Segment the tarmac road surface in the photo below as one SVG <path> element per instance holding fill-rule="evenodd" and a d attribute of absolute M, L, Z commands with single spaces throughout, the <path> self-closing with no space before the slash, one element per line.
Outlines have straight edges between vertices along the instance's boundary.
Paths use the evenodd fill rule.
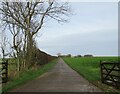
<path fill-rule="evenodd" d="M 53 69 L 37 78 L 23 85 L 12 90 L 11 92 L 102 92 L 99 88 L 95 86 L 90 83 L 85 79 L 77 73 L 77 72 L 72 69 L 64 62 L 62 58 L 59 58 L 56 65 L 55 65 Z"/>

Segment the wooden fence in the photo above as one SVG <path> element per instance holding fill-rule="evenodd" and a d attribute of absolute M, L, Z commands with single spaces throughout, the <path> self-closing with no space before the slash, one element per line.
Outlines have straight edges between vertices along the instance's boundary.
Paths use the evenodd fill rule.
<path fill-rule="evenodd" d="M 117 88 L 120 88 L 120 63 L 116 63 L 115 61 L 115 63 L 107 62 L 103 61 L 105 62 L 100 62 L 101 70 L 101 79 L 102 83 L 103 83 L 114 86 Z"/>
<path fill-rule="evenodd" d="M 0 82 L 5 83 L 8 81 L 8 61 L 7 61 L 0 63 L 1 68 L 0 66 L 0 80 L 3 80 Z"/>

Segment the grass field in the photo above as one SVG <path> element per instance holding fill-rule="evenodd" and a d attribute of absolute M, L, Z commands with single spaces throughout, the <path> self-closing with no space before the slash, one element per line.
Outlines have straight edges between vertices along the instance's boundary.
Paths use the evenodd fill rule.
<path fill-rule="evenodd" d="M 87 57 L 77 58 L 79 57 L 75 58 L 66 57 L 62 59 L 64 59 L 64 60 L 71 68 L 75 70 L 85 78 L 89 81 L 98 86 L 105 91 L 110 91 L 115 89 L 110 89 L 113 87 L 109 87 L 104 85 L 102 86 L 103 85 L 98 83 L 100 83 L 100 78 L 101 80 L 100 75 L 100 60 L 105 61 L 118 62 L 118 57 Z"/>
<path fill-rule="evenodd" d="M 2 61 L 1 57 L 0 60 L 1 61 Z"/>
<path fill-rule="evenodd" d="M 56 60 L 54 60 L 49 63 L 40 67 L 36 70 L 28 70 L 23 72 L 23 71 L 18 75 L 20 76 L 9 81 L 5 84 L 3 85 L 2 92 L 4 93 L 16 87 L 26 83 L 27 82 L 34 79 L 35 78 L 39 76 L 53 68 L 53 67 L 56 63 Z"/>

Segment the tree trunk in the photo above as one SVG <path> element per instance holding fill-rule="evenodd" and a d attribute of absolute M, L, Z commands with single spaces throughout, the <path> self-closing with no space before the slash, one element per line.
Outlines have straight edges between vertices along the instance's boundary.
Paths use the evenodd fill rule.
<path fill-rule="evenodd" d="M 32 59 L 33 55 L 32 57 L 33 53 L 33 41 L 32 37 L 30 33 L 30 31 L 28 31 L 27 42 L 27 55 L 26 53 L 27 57 L 26 60 L 27 58 L 26 62 L 28 66 L 28 69 L 30 67 L 33 62 L 32 63 Z"/>

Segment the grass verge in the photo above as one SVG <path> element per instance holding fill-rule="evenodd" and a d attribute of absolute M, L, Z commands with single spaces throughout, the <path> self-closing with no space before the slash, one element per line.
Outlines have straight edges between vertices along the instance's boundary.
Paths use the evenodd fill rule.
<path fill-rule="evenodd" d="M 67 57 L 63 58 L 66 63 L 73 69 L 76 71 L 86 79 L 93 84 L 97 86 L 103 90 L 103 91 L 108 92 L 119 92 L 120 90 L 117 90 L 112 87 L 109 86 L 101 83 L 100 72 L 100 60 L 105 61 L 110 61 L 114 62 L 118 61 L 118 58 L 116 57 L 93 57 L 89 58 L 91 57 L 87 58 L 84 57 L 80 58 L 74 58 Z"/>
<path fill-rule="evenodd" d="M 7 82 L 7 83 L 2 86 L 2 93 L 8 92 L 9 91 L 16 87 L 24 84 L 31 80 L 32 80 L 46 72 L 53 68 L 56 63 L 56 60 L 54 60 L 49 63 L 40 67 L 36 70 L 29 70 L 22 72 L 19 74 L 19 78 L 16 78 Z"/>

